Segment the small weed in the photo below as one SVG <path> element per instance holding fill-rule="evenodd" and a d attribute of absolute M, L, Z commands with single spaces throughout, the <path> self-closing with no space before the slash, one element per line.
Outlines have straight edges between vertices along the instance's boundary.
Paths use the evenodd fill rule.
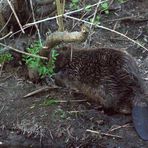
<path fill-rule="evenodd" d="M 70 7 L 72 9 L 79 9 L 79 5 L 77 4 L 79 4 L 79 0 L 71 0 Z"/>
<path fill-rule="evenodd" d="M 89 12 L 93 9 L 91 9 L 91 5 L 87 5 L 85 8 L 86 13 L 87 12 Z"/>
<path fill-rule="evenodd" d="M 1 54 L 0 57 L 0 64 L 3 64 L 12 60 L 13 58 L 11 54 L 9 53 L 3 53 L 5 54 Z"/>
<path fill-rule="evenodd" d="M 57 109 L 54 113 L 54 116 L 58 116 L 63 119 L 66 119 L 67 116 L 65 111 L 61 109 Z"/>
<path fill-rule="evenodd" d="M 43 77 L 47 75 L 50 76 L 52 76 L 54 73 L 55 64 L 56 58 L 58 55 L 57 51 L 53 49 L 52 49 L 50 57 L 50 60 L 49 61 L 45 61 L 44 64 L 40 58 L 33 57 L 26 55 L 28 56 L 24 55 L 23 58 L 24 62 L 25 61 L 29 68 L 36 69 L 39 73 L 40 76 Z M 30 46 L 32 47 L 27 48 L 27 51 L 32 54 L 37 55 L 39 54 L 39 52 L 42 47 L 39 41 L 36 41 L 35 43 Z"/>
<path fill-rule="evenodd" d="M 127 0 L 117 0 L 118 2 L 122 4 L 123 3 L 127 2 Z"/>
<path fill-rule="evenodd" d="M 109 14 L 109 6 L 108 2 L 103 2 L 105 3 L 101 3 L 100 7 L 101 5 L 101 9 L 104 13 L 105 11 L 105 14 Z"/>
<path fill-rule="evenodd" d="M 97 15 L 93 21 L 93 18 L 90 19 L 90 22 L 96 25 L 99 25 L 100 23 L 100 16 Z"/>
<path fill-rule="evenodd" d="M 58 103 L 57 99 L 49 98 L 50 99 L 46 99 L 41 105 L 43 106 L 47 106 L 54 105 L 58 104 Z"/>

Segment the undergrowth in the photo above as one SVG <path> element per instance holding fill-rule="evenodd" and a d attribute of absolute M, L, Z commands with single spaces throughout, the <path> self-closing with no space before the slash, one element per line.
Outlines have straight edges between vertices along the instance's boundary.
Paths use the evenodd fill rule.
<path fill-rule="evenodd" d="M 23 56 L 23 60 L 24 60 L 26 64 L 29 68 L 37 70 L 41 78 L 44 78 L 42 77 L 49 75 L 47 76 L 52 76 L 54 73 L 55 64 L 56 58 L 58 55 L 57 51 L 53 49 L 51 51 L 50 58 L 49 58 L 50 60 L 42 62 L 44 61 L 39 58 L 35 57 L 33 57 L 26 55 Z M 32 53 L 30 54 L 38 55 L 40 50 L 42 47 L 42 46 L 39 41 L 35 41 L 28 49 L 27 47 L 27 52 Z"/>
<path fill-rule="evenodd" d="M 3 64 L 12 60 L 13 58 L 11 54 L 9 53 L 2 53 L 4 54 L 0 54 L 0 64 Z M 2 49 L 1 47 L 0 50 Z"/>

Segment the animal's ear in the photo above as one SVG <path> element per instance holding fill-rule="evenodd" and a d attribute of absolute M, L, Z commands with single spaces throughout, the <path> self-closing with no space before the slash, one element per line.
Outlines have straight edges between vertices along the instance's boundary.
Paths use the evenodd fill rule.
<path fill-rule="evenodd" d="M 146 104 L 142 105 L 137 103 L 137 104 L 134 105 L 132 111 L 132 115 L 134 126 L 139 136 L 144 140 L 148 140 L 148 104 Z"/>

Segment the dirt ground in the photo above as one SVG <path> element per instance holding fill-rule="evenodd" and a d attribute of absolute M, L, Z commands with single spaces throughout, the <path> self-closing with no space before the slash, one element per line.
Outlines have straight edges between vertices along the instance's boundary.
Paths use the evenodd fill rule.
<path fill-rule="evenodd" d="M 136 133 L 132 122 L 131 115 L 115 114 L 105 112 L 102 108 L 97 106 L 92 102 L 72 102 L 68 100 L 78 100 L 87 99 L 83 96 L 65 88 L 59 88 L 41 93 L 27 98 L 23 98 L 26 94 L 48 85 L 45 80 L 38 84 L 34 84 L 26 79 L 24 69 L 22 66 L 13 66 L 8 63 L 3 70 L 0 79 L 0 148 L 7 148 L 32 147 L 36 148 L 41 147 L 64 147 L 71 148 L 75 147 L 82 148 L 126 148 L 148 148 L 148 141 L 143 141 Z M 111 28 L 113 28 L 122 33 L 137 41 L 148 48 L 148 1 L 144 0 L 130 0 L 122 4 L 115 2 L 113 3 L 109 14 L 101 14 L 101 25 Z M 118 35 L 108 31 L 96 28 L 94 28 L 94 33 L 90 38 L 90 43 L 91 47 L 97 46 L 98 47 L 108 47 L 124 49 L 128 51 L 132 56 L 136 58 L 138 65 L 147 88 L 148 88 L 148 52 L 136 45 L 135 45 L 130 41 Z M 45 102 L 50 99 L 67 100 L 67 103 L 59 103 L 48 105 Z M 67 28 L 70 28 L 77 22 L 67 19 L 65 21 Z M 98 131 L 96 133 L 89 132 L 90 130 Z M 90 3 L 94 3 L 97 1 L 93 0 Z M 74 29 L 78 29 L 77 25 Z M 13 40 L 18 40 L 18 36 L 17 38 Z M 53 24 L 49 25 L 53 27 Z M 84 44 L 80 45 L 84 47 Z"/>

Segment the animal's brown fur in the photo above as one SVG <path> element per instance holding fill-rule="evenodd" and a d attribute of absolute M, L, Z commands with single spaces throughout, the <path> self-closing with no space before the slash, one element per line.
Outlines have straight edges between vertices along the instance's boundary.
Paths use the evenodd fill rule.
<path fill-rule="evenodd" d="M 142 96 L 139 98 L 143 99 L 144 91 L 143 83 L 138 70 L 138 67 L 134 59 L 128 54 L 124 52 L 118 50 L 105 48 L 91 49 L 84 49 L 80 50 L 76 49 L 70 50 L 69 47 L 65 47 L 62 49 L 58 49 L 59 53 L 56 63 L 56 72 L 58 72 L 55 77 L 57 82 L 61 83 L 68 87 L 77 89 L 84 94 L 91 100 L 101 104 L 106 108 L 110 108 L 116 111 L 126 113 L 130 112 L 124 109 L 126 108 L 131 108 L 133 102 L 136 102 L 136 96 Z"/>

